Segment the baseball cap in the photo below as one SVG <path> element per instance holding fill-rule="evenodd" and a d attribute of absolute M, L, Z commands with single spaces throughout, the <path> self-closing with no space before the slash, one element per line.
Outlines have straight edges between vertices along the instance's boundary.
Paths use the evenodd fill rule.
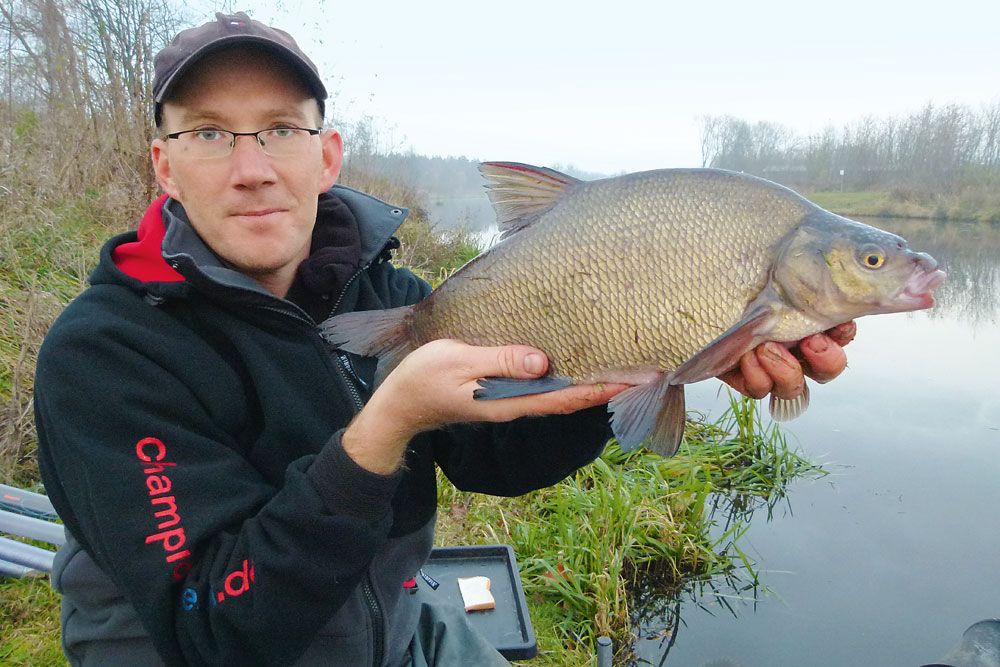
<path fill-rule="evenodd" d="M 217 12 L 215 21 L 180 32 L 172 41 L 157 54 L 154 61 L 153 98 L 156 125 L 160 123 L 161 106 L 182 78 L 193 66 L 207 55 L 233 46 L 254 45 L 259 46 L 280 57 L 298 73 L 319 104 L 321 115 L 324 110 L 324 102 L 328 94 L 315 65 L 301 50 L 293 38 L 287 33 L 252 19 L 244 11 L 229 15 Z"/>

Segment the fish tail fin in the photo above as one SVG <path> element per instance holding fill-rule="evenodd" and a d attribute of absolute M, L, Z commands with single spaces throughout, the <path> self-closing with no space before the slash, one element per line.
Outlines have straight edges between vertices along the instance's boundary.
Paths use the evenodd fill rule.
<path fill-rule="evenodd" d="M 686 415 L 684 386 L 670 384 L 668 374 L 661 374 L 660 379 L 625 390 L 610 400 L 609 407 L 613 414 L 611 421 L 612 430 L 622 451 L 630 451 L 645 443 L 648 448 L 666 458 L 674 456 L 682 439 Z"/>
<path fill-rule="evenodd" d="M 796 418 L 805 412 L 809 404 L 809 392 L 808 385 L 804 385 L 802 393 L 797 397 L 793 399 L 783 399 L 777 398 L 772 392 L 769 403 L 769 411 L 773 420 L 777 422 L 789 421 Z"/>
<path fill-rule="evenodd" d="M 394 309 L 352 312 L 335 316 L 319 324 L 320 335 L 331 345 L 342 350 L 363 356 L 374 356 L 378 358 L 378 365 L 376 373 L 376 384 L 380 383 L 415 347 L 410 339 L 408 323 L 413 307 L 407 306 Z"/>

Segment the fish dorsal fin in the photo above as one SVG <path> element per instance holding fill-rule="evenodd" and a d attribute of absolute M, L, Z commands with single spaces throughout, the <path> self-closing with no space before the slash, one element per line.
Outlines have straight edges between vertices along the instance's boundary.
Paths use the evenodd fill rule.
<path fill-rule="evenodd" d="M 479 167 L 481 173 L 489 182 L 487 186 L 488 196 L 496 211 L 499 230 L 503 239 L 528 226 L 553 207 L 564 193 L 582 181 L 552 169 L 513 162 L 483 162 Z"/>

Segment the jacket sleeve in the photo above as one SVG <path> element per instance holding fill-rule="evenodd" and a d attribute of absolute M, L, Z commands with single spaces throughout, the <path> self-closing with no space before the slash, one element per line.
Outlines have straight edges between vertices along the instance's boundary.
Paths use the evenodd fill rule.
<path fill-rule="evenodd" d="M 460 424 L 435 433 L 435 457 L 442 470 L 457 488 L 467 491 L 506 496 L 515 496 L 555 484 L 598 457 L 611 437 L 608 414 L 603 405 L 570 414 L 539 417 L 527 417 L 504 424 Z"/>
<path fill-rule="evenodd" d="M 289 664 L 354 590 L 391 527 L 391 502 L 399 476 L 379 476 L 359 468 L 342 452 L 336 432 L 321 451 L 323 475 L 310 473 L 317 456 L 305 455 L 288 466 L 282 479 L 266 479 L 248 460 L 229 423 L 245 396 L 233 397 L 231 406 L 218 398 L 239 387 L 206 349 L 155 307 L 123 320 L 120 307 L 84 307 L 79 298 L 53 327 L 39 355 L 34 399 L 39 439 L 39 463 L 48 492 L 67 527 L 131 601 L 167 664 Z M 178 361 L 202 369 L 201 378 L 221 378 L 214 387 L 186 380 L 174 368 Z"/>

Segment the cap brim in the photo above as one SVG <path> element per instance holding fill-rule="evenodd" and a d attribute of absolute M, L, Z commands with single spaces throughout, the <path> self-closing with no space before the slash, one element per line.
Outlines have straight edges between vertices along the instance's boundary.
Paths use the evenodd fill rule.
<path fill-rule="evenodd" d="M 296 54 L 280 43 L 262 37 L 249 35 L 234 35 L 223 37 L 210 42 L 191 53 L 176 70 L 171 73 L 162 83 L 159 90 L 154 93 L 154 102 L 159 105 L 167 99 L 176 86 L 191 69 L 208 55 L 230 48 L 247 45 L 262 47 L 281 59 L 290 66 L 299 74 L 309 90 L 319 100 L 325 100 L 328 96 L 327 90 L 315 71 Z"/>

